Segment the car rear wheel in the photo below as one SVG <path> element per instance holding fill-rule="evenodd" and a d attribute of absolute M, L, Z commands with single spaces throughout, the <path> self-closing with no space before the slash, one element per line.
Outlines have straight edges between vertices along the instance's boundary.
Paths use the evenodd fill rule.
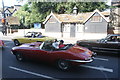
<path fill-rule="evenodd" d="M 16 54 L 16 59 L 19 61 L 24 61 L 24 59 L 22 55 L 23 54 L 17 53 Z"/>
<path fill-rule="evenodd" d="M 70 63 L 69 65 L 68 61 L 60 59 L 61 60 L 58 60 L 56 64 L 59 69 L 64 70 L 64 71 L 69 69 L 70 67 Z"/>
<path fill-rule="evenodd" d="M 15 46 L 19 46 L 20 44 L 18 40 L 14 40 L 14 42 Z"/>

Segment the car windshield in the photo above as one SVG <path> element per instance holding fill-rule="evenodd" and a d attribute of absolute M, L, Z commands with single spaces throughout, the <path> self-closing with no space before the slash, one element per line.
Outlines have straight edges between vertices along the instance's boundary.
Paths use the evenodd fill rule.
<path fill-rule="evenodd" d="M 39 47 L 39 49 L 42 49 L 44 44 L 44 41 Z"/>
<path fill-rule="evenodd" d="M 29 32 L 24 36 L 27 37 L 32 37 L 33 35 L 34 34 Z"/>
<path fill-rule="evenodd" d="M 104 41 L 111 42 L 120 42 L 120 35 L 108 35 L 107 37 L 96 41 L 101 42 L 106 42 Z"/>
<path fill-rule="evenodd" d="M 46 41 L 41 44 L 39 48 L 40 49 L 48 51 L 52 51 L 50 50 L 55 51 L 56 51 L 56 49 L 53 49 L 52 43 L 52 39 L 51 41 Z M 75 45 L 70 44 L 66 44 L 65 47 L 58 49 L 57 50 L 57 51 L 60 50 L 66 50 Z"/>
<path fill-rule="evenodd" d="M 115 35 L 108 37 L 107 40 L 110 41 L 117 42 L 115 41 L 120 42 L 120 36 L 116 35 Z"/>
<path fill-rule="evenodd" d="M 32 38 L 42 38 L 47 37 L 42 35 L 43 34 L 39 35 L 40 32 L 28 32 L 25 36 L 25 37 Z"/>
<path fill-rule="evenodd" d="M 34 35 L 34 38 L 43 38 L 47 36 L 40 35 L 42 36 Z"/>

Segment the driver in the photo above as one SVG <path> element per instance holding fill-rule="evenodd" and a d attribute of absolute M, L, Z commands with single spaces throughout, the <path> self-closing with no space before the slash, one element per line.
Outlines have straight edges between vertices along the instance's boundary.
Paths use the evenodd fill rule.
<path fill-rule="evenodd" d="M 117 41 L 117 36 L 112 36 L 111 39 L 111 41 Z"/>
<path fill-rule="evenodd" d="M 52 46 L 56 49 L 59 49 L 59 44 L 56 38 L 53 43 L 52 42 Z"/>
<path fill-rule="evenodd" d="M 37 35 L 38 38 L 41 38 L 42 37 L 42 33 L 40 31 Z"/>

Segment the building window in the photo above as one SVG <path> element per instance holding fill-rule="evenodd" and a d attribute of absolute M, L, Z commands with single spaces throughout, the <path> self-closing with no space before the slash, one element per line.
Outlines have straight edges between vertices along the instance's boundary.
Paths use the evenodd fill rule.
<path fill-rule="evenodd" d="M 102 22 L 102 17 L 100 16 L 94 16 L 91 18 L 91 22 Z"/>
<path fill-rule="evenodd" d="M 70 32 L 70 24 L 64 24 L 64 32 Z"/>
<path fill-rule="evenodd" d="M 76 32 L 83 32 L 83 24 L 76 24 Z"/>

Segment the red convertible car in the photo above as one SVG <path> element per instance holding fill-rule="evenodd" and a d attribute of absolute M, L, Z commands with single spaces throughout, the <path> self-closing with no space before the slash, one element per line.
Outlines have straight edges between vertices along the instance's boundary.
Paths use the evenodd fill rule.
<path fill-rule="evenodd" d="M 17 60 L 20 61 L 24 61 L 26 59 L 31 59 L 39 61 L 47 62 L 52 64 L 55 63 L 58 68 L 62 70 L 67 70 L 71 67 L 69 66 L 76 66 L 81 64 L 88 63 L 93 61 L 93 57 L 95 53 L 86 48 L 75 45 L 70 44 L 66 44 L 65 47 L 64 47 L 60 49 L 53 49 L 50 44 L 51 43 L 47 41 L 45 42 L 37 42 L 24 44 L 20 46 L 16 47 L 13 47 L 11 51 L 11 53 L 15 55 Z"/>

